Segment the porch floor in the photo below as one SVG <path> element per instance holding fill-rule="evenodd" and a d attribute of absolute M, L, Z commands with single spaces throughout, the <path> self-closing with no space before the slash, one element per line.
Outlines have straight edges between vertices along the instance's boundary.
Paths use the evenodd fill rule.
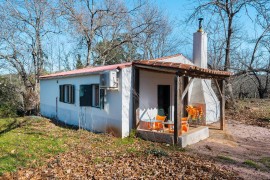
<path fill-rule="evenodd" d="M 209 137 L 209 130 L 207 126 L 200 126 L 198 127 L 190 127 L 188 132 L 184 133 L 180 136 L 178 138 L 178 145 L 181 147 L 185 147 L 188 145 L 190 145 L 198 142 Z M 137 129 L 137 135 L 143 139 L 151 141 L 156 142 L 164 143 L 173 144 L 173 141 L 174 137 L 172 133 L 164 132 L 151 131 L 143 129 Z"/>

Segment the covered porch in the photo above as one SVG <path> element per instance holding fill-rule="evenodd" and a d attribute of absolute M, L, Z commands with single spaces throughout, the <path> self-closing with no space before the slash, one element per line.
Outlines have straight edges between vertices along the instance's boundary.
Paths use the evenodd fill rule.
<path fill-rule="evenodd" d="M 190 92 L 195 81 L 200 80 L 206 80 L 202 83 L 211 84 L 210 80 L 214 81 L 220 104 L 218 107 L 219 108 L 220 116 L 216 116 L 220 122 L 220 129 L 223 130 L 225 122 L 225 108 L 224 85 L 224 80 L 231 75 L 229 72 L 219 71 L 201 68 L 193 65 L 174 62 L 156 61 L 151 60 L 147 61 L 134 61 L 133 72 L 133 126 L 139 135 L 144 139 L 157 142 L 176 144 L 182 147 L 195 143 L 210 136 L 206 123 L 208 116 L 206 116 L 206 108 L 207 104 L 196 103 L 196 98 L 192 101 L 192 93 Z M 158 116 L 166 117 L 165 121 L 161 118 Z M 159 125 L 159 128 L 154 127 Z"/>

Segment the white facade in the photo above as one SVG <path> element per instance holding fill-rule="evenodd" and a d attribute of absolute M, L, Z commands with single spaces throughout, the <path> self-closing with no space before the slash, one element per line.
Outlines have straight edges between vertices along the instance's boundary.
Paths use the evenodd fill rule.
<path fill-rule="evenodd" d="M 158 85 L 169 85 L 170 87 L 170 115 L 171 119 L 169 120 L 173 120 L 174 114 L 174 76 L 175 75 L 162 73 L 140 70 L 140 82 L 139 87 L 140 87 L 139 91 L 140 95 L 139 102 L 139 107 L 140 111 L 139 118 L 142 119 L 154 119 L 158 113 L 158 89 L 157 91 Z"/>
<path fill-rule="evenodd" d="M 94 132 L 102 132 L 111 133 L 116 136 L 121 137 L 125 137 L 129 135 L 133 123 L 133 100 L 132 63 L 129 67 L 124 67 L 118 72 L 119 84 L 117 90 L 106 90 L 104 109 L 87 106 L 80 106 L 80 85 L 100 84 L 100 77 L 105 68 L 97 67 L 97 68 L 82 70 L 82 74 L 74 74 L 73 70 L 63 76 L 59 76 L 59 74 L 55 74 L 51 76 L 44 76 L 40 82 L 40 110 L 42 115 L 51 118 L 57 119 L 67 124 L 78 126 Z M 174 80 L 175 74 L 168 74 L 160 72 L 156 72 L 140 69 L 139 72 L 139 119 L 153 119 L 158 113 L 158 85 L 166 85 L 168 93 L 168 85 L 170 94 L 169 109 L 168 115 L 170 120 L 174 120 Z M 211 80 L 194 79 L 193 83 L 189 86 L 188 99 L 190 105 L 201 104 L 205 104 L 205 113 L 206 123 L 215 122 L 219 120 L 220 114 L 219 102 L 211 86 Z M 154 60 L 156 61 L 178 63 L 194 65 L 207 69 L 207 34 L 203 32 L 196 32 L 194 35 L 194 43 L 193 48 L 194 64 L 181 54 L 165 58 Z M 59 85 L 71 84 L 75 86 L 75 104 L 70 104 L 59 101 Z M 87 70 L 88 74 L 84 74 Z M 89 74 L 90 70 L 93 74 Z"/>
<path fill-rule="evenodd" d="M 131 75 L 131 67 L 127 67 L 120 70 L 119 75 L 119 90 L 107 90 L 105 96 L 106 100 L 105 104 L 104 109 L 94 107 L 84 106 L 80 106 L 79 99 L 79 93 L 80 85 L 93 84 L 99 84 L 100 80 L 100 74 L 96 73 L 90 75 L 58 78 L 56 77 L 52 79 L 41 79 L 40 84 L 40 110 L 42 115 L 51 118 L 56 118 L 61 121 L 67 124 L 74 125 L 81 127 L 94 132 L 104 132 L 111 133 L 119 137 L 126 137 L 129 133 L 131 128 L 132 120 L 132 106 Z M 59 85 L 63 85 L 66 84 L 71 84 L 75 86 L 75 103 L 73 104 L 64 103 L 59 101 Z"/>

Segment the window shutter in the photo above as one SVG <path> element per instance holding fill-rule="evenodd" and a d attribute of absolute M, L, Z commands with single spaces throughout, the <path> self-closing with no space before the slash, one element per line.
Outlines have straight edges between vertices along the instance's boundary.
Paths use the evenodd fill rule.
<path fill-rule="evenodd" d="M 74 104 L 75 100 L 75 86 L 73 85 L 71 85 L 71 99 L 70 103 Z"/>
<path fill-rule="evenodd" d="M 90 106 L 93 106 L 93 86 L 91 83 L 89 90 L 89 91 L 90 97 L 89 95 Z"/>
<path fill-rule="evenodd" d="M 105 101 L 105 89 L 100 89 L 100 108 L 103 109 L 104 109 Z"/>
<path fill-rule="evenodd" d="M 71 89 L 71 85 L 68 85 L 68 93 L 69 91 L 68 96 L 68 103 L 71 103 L 71 96 L 72 94 Z"/>
<path fill-rule="evenodd" d="M 59 97 L 60 102 L 63 102 L 64 100 L 64 86 L 63 85 L 59 85 L 59 95 L 60 99 Z"/>

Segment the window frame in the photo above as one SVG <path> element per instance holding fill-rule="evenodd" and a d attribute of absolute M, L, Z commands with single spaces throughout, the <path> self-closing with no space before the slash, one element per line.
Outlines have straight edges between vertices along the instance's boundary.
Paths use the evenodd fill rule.
<path fill-rule="evenodd" d="M 104 91 L 106 91 L 100 88 L 100 84 L 94 83 L 96 84 L 84 84 L 80 85 L 80 92 L 79 97 L 80 95 L 80 101 L 79 105 L 82 106 L 92 107 L 102 109 L 104 109 L 105 104 L 104 102 L 105 96 L 105 92 L 101 92 Z M 85 91 L 83 92 L 86 93 L 88 91 L 89 94 L 84 94 L 81 97 L 81 91 Z M 82 98 L 86 98 L 90 100 L 88 101 L 82 100 Z M 98 95 L 98 103 L 96 100 L 97 98 L 96 98 Z M 82 89 L 83 86 L 86 89 Z"/>
<path fill-rule="evenodd" d="M 75 104 L 75 85 L 69 84 L 61 84 L 63 85 L 59 85 L 59 102 L 70 104 Z"/>

